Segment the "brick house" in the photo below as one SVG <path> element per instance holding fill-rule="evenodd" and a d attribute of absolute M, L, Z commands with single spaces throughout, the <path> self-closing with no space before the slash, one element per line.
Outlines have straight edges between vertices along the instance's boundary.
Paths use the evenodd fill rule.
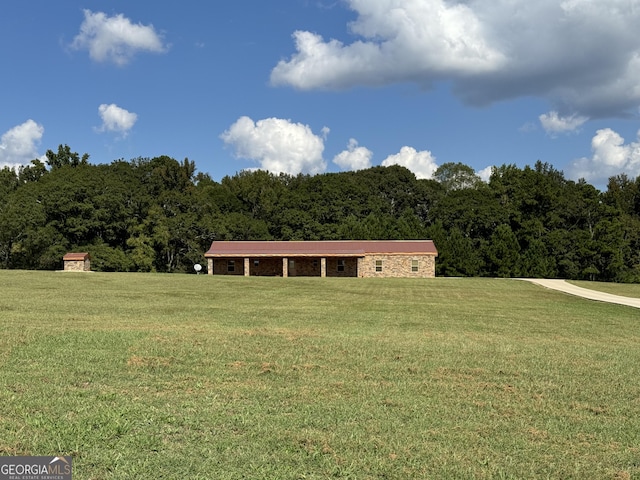
<path fill-rule="evenodd" d="M 355 277 L 398 277 L 431 278 L 435 277 L 435 259 L 438 253 L 432 240 L 350 240 L 346 241 L 214 241 L 206 254 L 209 275 L 280 276 Z"/>
<path fill-rule="evenodd" d="M 90 257 L 89 253 L 68 253 L 63 256 L 64 271 L 90 271 Z"/>

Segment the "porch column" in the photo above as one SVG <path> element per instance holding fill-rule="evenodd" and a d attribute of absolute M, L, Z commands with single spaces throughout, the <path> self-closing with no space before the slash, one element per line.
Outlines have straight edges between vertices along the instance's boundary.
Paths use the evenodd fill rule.
<path fill-rule="evenodd" d="M 284 277 L 288 277 L 288 259 L 287 257 L 283 257 L 282 262 L 282 276 Z"/>
<path fill-rule="evenodd" d="M 214 273 L 214 259 L 212 258 L 208 258 L 207 260 L 208 264 L 207 273 L 209 275 L 213 275 Z"/>
<path fill-rule="evenodd" d="M 326 277 L 326 257 L 322 257 L 321 260 L 321 277 Z"/>
<path fill-rule="evenodd" d="M 245 257 L 244 260 L 244 275 L 245 277 L 250 275 L 250 259 L 247 257 Z"/>
<path fill-rule="evenodd" d="M 363 269 L 364 259 L 363 257 L 358 257 L 357 260 L 357 272 L 356 276 L 359 277 L 364 277 L 364 273 Z"/>

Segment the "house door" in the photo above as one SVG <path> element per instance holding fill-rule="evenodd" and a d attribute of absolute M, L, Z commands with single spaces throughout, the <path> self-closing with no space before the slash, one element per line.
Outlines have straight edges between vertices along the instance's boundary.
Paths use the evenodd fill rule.
<path fill-rule="evenodd" d="M 291 276 L 296 276 L 295 265 L 295 260 L 293 259 L 289 259 L 288 268 L 288 275 Z"/>

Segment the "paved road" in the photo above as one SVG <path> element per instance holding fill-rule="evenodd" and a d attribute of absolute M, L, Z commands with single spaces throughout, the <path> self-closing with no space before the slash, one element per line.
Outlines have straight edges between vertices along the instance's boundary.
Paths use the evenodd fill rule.
<path fill-rule="evenodd" d="M 544 287 L 564 292 L 565 293 L 597 301 L 606 302 L 640 308 L 640 299 L 620 296 L 583 288 L 574 285 L 569 283 L 564 280 L 548 279 L 520 279 L 522 280 L 526 280 Z"/>

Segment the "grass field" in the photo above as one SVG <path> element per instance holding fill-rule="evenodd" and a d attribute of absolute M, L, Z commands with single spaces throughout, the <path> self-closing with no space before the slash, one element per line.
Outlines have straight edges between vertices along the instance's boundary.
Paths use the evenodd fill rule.
<path fill-rule="evenodd" d="M 422 479 L 548 478 L 557 479 L 627 479 L 640 477 L 640 312 L 636 309 L 582 300 L 521 281 L 480 279 L 392 279 L 234 278 L 189 275 L 70 273 L 0 271 L 0 455 L 73 455 L 75 479 Z"/>

